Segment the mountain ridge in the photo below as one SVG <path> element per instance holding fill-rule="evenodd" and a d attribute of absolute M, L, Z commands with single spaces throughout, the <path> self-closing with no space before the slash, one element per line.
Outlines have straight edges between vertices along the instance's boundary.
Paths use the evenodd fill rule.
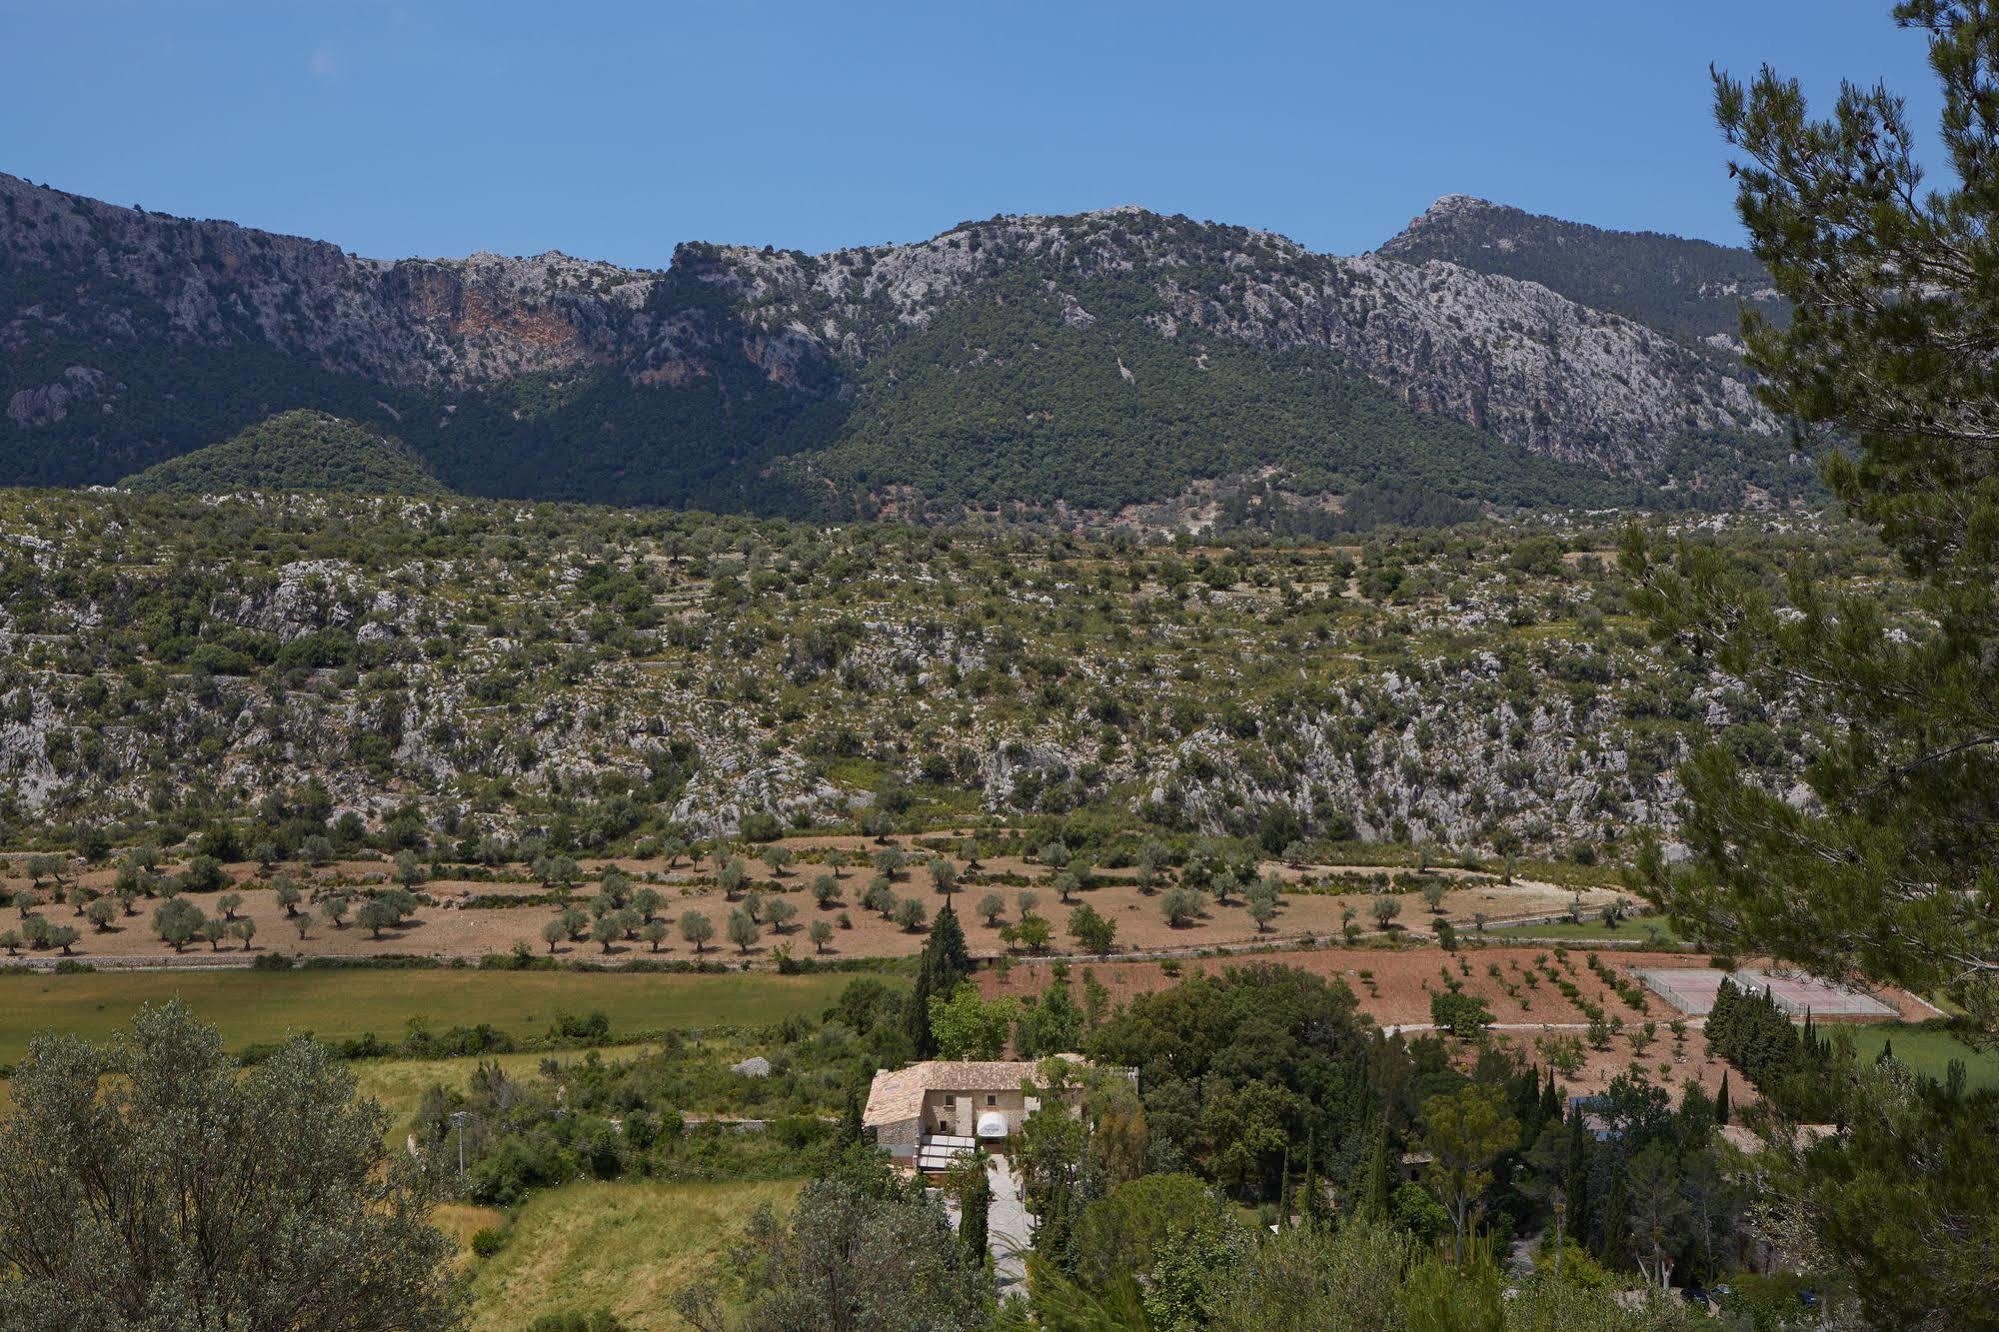
<path fill-rule="evenodd" d="M 1783 318 L 1783 302 L 1760 263 L 1748 251 L 1710 241 L 1653 231 L 1622 231 L 1538 215 L 1471 195 L 1443 195 L 1374 253 L 1418 263 L 1440 259 L 1491 274 L 1538 282 L 1580 303 L 1620 314 L 1672 336 L 1739 354 L 1738 305 L 1745 301 L 1767 317 Z M 1620 278 L 1640 271 L 1654 278 L 1650 290 L 1640 290 Z"/>
<path fill-rule="evenodd" d="M 917 507 L 1057 502 L 1097 466 L 1190 434 L 1173 420 L 1184 401 L 1212 446 L 1173 448 L 1097 496 L 1111 506 L 1277 460 L 1301 463 L 1327 488 L 1365 484 L 1369 458 L 1467 453 L 1467 429 L 1502 444 L 1518 469 L 1582 465 L 1577 501 L 1598 502 L 1606 480 L 1653 497 L 1699 492 L 1724 506 L 1749 475 L 1782 482 L 1786 467 L 1772 421 L 1724 352 L 1575 300 L 1555 287 L 1447 259 L 1319 255 L 1273 232 L 1159 215 L 1131 205 L 1069 216 L 1009 216 L 961 224 L 926 241 L 821 254 L 683 241 L 666 269 L 629 269 L 551 251 L 529 258 L 365 260 L 324 241 L 137 212 L 0 176 L 0 346 L 8 349 L 0 479 L 72 483 L 128 474 L 290 407 L 313 407 L 399 431 L 456 489 L 794 512 L 869 503 L 904 480 L 882 470 L 900 443 L 944 457 L 948 483 Z M 1171 387 L 1134 407 L 1108 376 L 1089 399 L 1068 392 L 1066 379 L 1106 353 L 1128 386 L 1135 356 Z M 1398 405 L 1362 439 L 1341 435 L 1341 400 L 1381 392 Z M 968 320 L 1014 349 L 1011 379 L 988 347 L 934 334 L 982 307 L 1006 314 Z M 1430 467 L 1464 498 L 1512 505 L 1541 486 L 1479 494 L 1466 478 Z M 1286 382 L 1305 361 L 1333 405 L 1323 410 Z M 925 444 L 955 418 L 989 418 L 983 433 Z M 1219 390 L 1208 368 L 1245 355 L 1239 382 Z M 980 453 L 1013 462 L 972 484 Z M 859 442 L 870 459 L 866 475 L 843 462 Z M 1264 404 L 1283 400 L 1300 408 L 1273 423 Z M 980 395 L 1009 407 L 995 420 Z M 1068 466 L 1038 465 L 1069 449 Z"/>

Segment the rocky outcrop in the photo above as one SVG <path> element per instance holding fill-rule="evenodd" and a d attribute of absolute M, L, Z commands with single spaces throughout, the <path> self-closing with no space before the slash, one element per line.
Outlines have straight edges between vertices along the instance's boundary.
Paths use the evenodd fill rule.
<path fill-rule="evenodd" d="M 1743 308 L 1780 321 L 1787 307 L 1760 263 L 1747 250 L 1650 232 L 1619 232 L 1537 215 L 1464 195 L 1446 195 L 1383 245 L 1378 254 L 1401 262 L 1421 264 L 1444 261 L 1485 273 L 1538 283 L 1584 305 L 1625 316 L 1691 346 L 1739 352 L 1737 333 Z"/>
<path fill-rule="evenodd" d="M 1597 287 L 1510 274 L 1476 256 L 1542 254 L 1541 234 L 1486 243 L 1490 207 L 1452 197 L 1378 254 L 1347 258 L 1315 254 L 1276 234 L 1123 208 L 1063 217 L 1005 217 L 964 225 L 922 243 L 813 254 L 689 243 L 678 246 L 668 270 L 631 270 L 561 255 L 384 261 L 352 256 L 324 242 L 122 208 L 0 175 L 0 270 L 26 298 L 0 313 L 0 349 L 20 353 L 78 339 L 112 347 L 155 341 L 211 347 L 268 347 L 327 371 L 401 389 L 475 393 L 527 377 L 610 371 L 634 394 L 721 393 L 725 419 L 744 375 L 801 401 L 853 397 L 873 360 L 967 302 L 1006 302 L 1009 283 L 1026 281 L 1058 298 L 1059 325 L 1126 336 L 1222 342 L 1275 354 L 1302 347 L 1329 351 L 1421 412 L 1446 415 L 1538 453 L 1638 477 L 1690 433 L 1775 431 L 1728 353 L 1590 297 Z M 105 387 L 103 372 L 80 365 L 8 396 L 7 420 L 20 430 L 53 424 Z M 1702 309 L 1721 309 L 1753 277 L 1726 263 L 1688 269 Z M 1116 320 L 1083 295 L 1089 284 L 1116 283 L 1135 298 Z M 105 452 L 134 451 L 113 422 L 94 431 Z M 737 444 L 746 455 L 772 446 L 756 423 Z M 639 396 L 631 409 L 671 415 L 662 399 Z"/>
<path fill-rule="evenodd" d="M 18 390 L 9 396 L 6 412 L 7 418 L 18 425 L 33 427 L 51 424 L 65 419 L 74 405 L 95 396 L 107 377 L 102 372 L 89 366 L 70 366 L 59 376 L 48 383 Z"/>

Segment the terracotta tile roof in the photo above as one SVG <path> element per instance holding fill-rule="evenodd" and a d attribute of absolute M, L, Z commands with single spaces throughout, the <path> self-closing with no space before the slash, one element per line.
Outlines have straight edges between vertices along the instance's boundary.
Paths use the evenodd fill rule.
<path fill-rule="evenodd" d="M 891 1123 L 919 1116 L 926 1092 L 978 1092 L 1017 1090 L 1023 1082 L 1034 1077 L 1039 1061 L 924 1061 L 899 1070 L 882 1070 L 874 1076 L 864 1114 L 863 1124 L 876 1125 Z M 1058 1057 L 1081 1062 L 1080 1056 L 1064 1055 Z"/>

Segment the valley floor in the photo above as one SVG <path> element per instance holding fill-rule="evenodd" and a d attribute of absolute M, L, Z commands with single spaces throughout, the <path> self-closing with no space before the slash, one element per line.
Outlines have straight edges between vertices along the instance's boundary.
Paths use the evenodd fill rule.
<path fill-rule="evenodd" d="M 894 896 L 919 901 L 927 921 L 945 904 L 918 838 L 804 837 L 780 843 L 795 859 L 780 877 L 753 860 L 751 889 L 795 908 L 795 918 L 781 930 L 764 923 L 749 949 L 729 944 L 722 926 L 741 901 L 716 886 L 721 863 L 711 856 L 667 865 L 662 860 L 585 860 L 569 904 L 585 908 L 601 873 L 614 867 L 662 894 L 661 916 L 674 931 L 656 948 L 642 939 L 560 941 L 551 949 L 539 932 L 559 908 L 524 866 L 501 866 L 485 879 L 438 877 L 417 885 L 422 905 L 400 925 L 374 933 L 349 920 L 336 928 L 307 907 L 295 916 L 280 906 L 258 866 L 245 861 L 224 866 L 225 888 L 181 894 L 213 917 L 225 892 L 242 896 L 233 916 L 256 923 L 249 947 L 234 938 L 171 950 L 150 927 L 157 900 L 142 898 L 103 931 L 49 903 L 52 920 L 71 920 L 84 931 L 70 952 L 83 962 L 150 963 L 178 968 L 245 966 L 259 954 L 356 959 L 397 955 L 472 961 L 523 945 L 539 957 L 612 964 L 636 960 L 768 965 L 772 947 L 829 959 L 913 957 L 925 936 L 860 905 L 875 870 L 862 864 L 838 872 L 838 901 L 820 908 L 809 889 L 835 847 L 857 857 L 894 847 L 916 862 L 895 875 Z M 1062 902 L 1050 867 L 1016 856 L 999 856 L 960 869 L 952 901 L 974 956 L 997 956 L 1010 949 L 1000 930 L 1020 920 L 1019 893 L 1034 893 L 1034 911 L 1054 925 L 1053 954 L 1076 950 L 1064 929 L 1074 906 L 1088 904 L 1115 924 L 1117 952 L 1191 951 L 1339 937 L 1348 915 L 1366 932 L 1378 929 L 1373 903 L 1384 896 L 1396 901 L 1395 930 L 1429 938 L 1439 918 L 1463 932 L 1511 921 L 1555 921 L 1574 908 L 1590 917 L 1628 896 L 1612 888 L 1578 887 L 1448 867 L 1421 870 L 1370 865 L 1318 865 L 1265 861 L 1256 869 L 1284 883 L 1278 915 L 1261 931 L 1238 893 L 1225 905 L 1211 899 L 1190 923 L 1172 926 L 1162 914 L 1163 892 L 1141 890 L 1134 869 L 1101 869 L 1069 903 Z M 349 860 L 290 871 L 308 894 L 345 891 L 356 896 L 388 885 L 391 866 L 384 860 Z M 698 952 L 674 928 L 686 912 L 702 913 L 716 928 L 716 938 Z M 73 881 L 92 893 L 112 891 L 115 869 L 82 871 Z M 1419 884 L 1435 880 L 1445 888 L 1440 914 L 1429 912 Z M 808 926 L 817 918 L 836 926 L 822 952 L 808 939 Z M 990 922 L 978 906 L 992 892 L 1003 898 L 1004 909 Z M 54 955 L 25 952 L 14 961 L 53 966 Z M 16 892 L 25 885 L 24 857 L 11 861 Z"/>

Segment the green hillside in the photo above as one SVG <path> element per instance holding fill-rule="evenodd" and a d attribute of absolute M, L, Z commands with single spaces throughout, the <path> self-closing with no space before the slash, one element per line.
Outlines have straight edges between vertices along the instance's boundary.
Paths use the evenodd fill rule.
<path fill-rule="evenodd" d="M 1507 506 L 1606 505 L 1636 502 L 1640 486 L 1541 457 L 1456 421 L 1415 411 L 1323 349 L 1258 352 L 1224 339 L 1164 338 L 1141 322 L 1158 302 L 1145 279 L 1125 275 L 1095 278 L 1071 287 L 1096 317 L 1088 325 L 1067 322 L 1057 297 L 1036 280 L 995 283 L 994 299 L 959 303 L 867 367 L 857 405 L 832 447 L 809 458 L 812 472 L 845 490 L 902 485 L 931 505 L 1056 501 L 1103 510 L 1172 495 L 1192 482 L 1276 468 L 1300 491 L 1349 493 L 1364 486 L 1423 498 Z"/>
<path fill-rule="evenodd" d="M 204 494 L 243 491 L 294 491 L 369 494 L 431 495 L 448 493 L 422 458 L 393 436 L 380 435 L 355 422 L 320 412 L 302 409 L 285 412 L 248 427 L 230 439 L 163 462 L 124 480 L 124 488 L 147 493 Z"/>

